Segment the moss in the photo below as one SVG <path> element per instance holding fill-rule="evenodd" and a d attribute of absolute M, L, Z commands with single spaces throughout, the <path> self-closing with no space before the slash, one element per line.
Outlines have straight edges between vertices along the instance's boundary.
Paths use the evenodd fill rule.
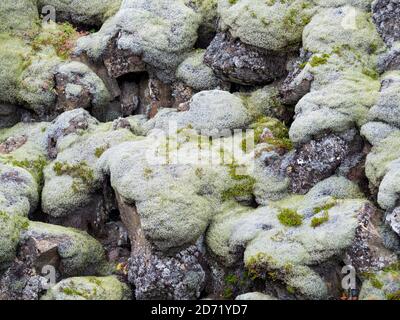
<path fill-rule="evenodd" d="M 302 225 L 303 216 L 297 213 L 297 211 L 291 209 L 285 208 L 286 209 L 281 209 L 278 215 L 278 219 L 280 222 L 282 224 L 289 227 L 296 227 Z"/>
<path fill-rule="evenodd" d="M 46 28 L 34 38 L 31 44 L 32 48 L 36 51 L 38 51 L 46 47 L 50 46 L 54 48 L 57 54 L 61 59 L 66 60 L 70 57 L 71 54 L 74 49 L 76 40 L 86 34 L 78 32 L 70 23 L 66 22 L 58 25 L 51 25 L 51 27 Z"/>
<path fill-rule="evenodd" d="M 85 292 L 77 290 L 77 289 L 69 287 L 66 287 L 61 289 L 61 291 L 65 294 L 71 296 L 81 296 L 87 299 L 89 298 L 89 294 Z"/>
<path fill-rule="evenodd" d="M 324 214 L 320 217 L 313 217 L 311 221 L 311 227 L 315 228 L 328 221 L 329 219 L 329 214 L 328 210 L 326 210 L 322 213 Z"/>
<path fill-rule="evenodd" d="M 100 158 L 105 151 L 111 147 L 108 145 L 104 146 L 98 147 L 95 149 L 95 156 L 98 158 Z"/>
<path fill-rule="evenodd" d="M 239 0 L 229 0 L 229 2 L 231 5 L 235 5 L 238 1 Z"/>
<path fill-rule="evenodd" d="M 237 170 L 239 166 L 234 160 L 233 163 L 226 166 L 229 168 L 229 174 L 231 178 L 235 181 L 234 185 L 226 189 L 222 193 L 222 200 L 225 201 L 233 198 L 240 197 L 244 197 L 251 196 L 254 190 L 254 186 L 256 182 L 255 178 L 248 175 L 243 175 L 237 174 Z"/>
<path fill-rule="evenodd" d="M 294 288 L 291 286 L 287 286 L 286 289 L 287 290 L 289 294 L 295 294 L 296 291 L 295 288 Z"/>
<path fill-rule="evenodd" d="M 325 53 L 320 56 L 314 55 L 313 56 L 310 60 L 309 63 L 312 67 L 316 67 L 320 65 L 326 64 L 330 56 L 330 55 Z"/>
<path fill-rule="evenodd" d="M 274 259 L 270 256 L 264 253 L 257 253 L 256 255 L 251 257 L 245 262 L 245 266 L 248 272 L 248 274 L 251 280 L 262 279 L 266 278 L 268 269 L 270 265 L 274 265 L 275 263 Z"/>
<path fill-rule="evenodd" d="M 64 163 L 60 162 L 56 162 L 53 167 L 53 169 L 57 176 L 68 175 L 73 178 L 72 188 L 74 192 L 78 192 L 86 187 L 89 187 L 93 183 L 94 179 L 94 174 L 93 170 L 87 164 L 85 160 L 80 162 L 72 165 L 65 162 Z"/>
<path fill-rule="evenodd" d="M 144 167 L 143 174 L 146 179 L 149 179 L 153 173 L 153 170 L 150 168 L 146 167 L 145 169 Z"/>
<path fill-rule="evenodd" d="M 239 281 L 239 279 L 237 275 L 233 274 L 230 274 L 225 277 L 225 282 L 228 284 L 232 285 L 236 285 Z"/>
<path fill-rule="evenodd" d="M 369 279 L 371 283 L 371 284 L 374 288 L 381 289 L 382 289 L 384 284 L 378 279 L 376 275 L 374 275 Z"/>
<path fill-rule="evenodd" d="M 255 179 L 249 176 L 246 176 L 246 177 L 239 181 L 233 186 L 229 188 L 228 188 L 222 192 L 222 199 L 225 201 L 233 198 L 250 196 L 253 194 L 254 186 L 256 182 Z"/>
<path fill-rule="evenodd" d="M 379 73 L 375 70 L 368 68 L 363 68 L 362 71 L 363 74 L 373 79 L 374 80 L 378 80 L 379 76 Z"/>
<path fill-rule="evenodd" d="M 231 299 L 233 296 L 233 289 L 229 287 L 227 288 L 225 288 L 223 292 L 223 298 L 227 299 Z"/>
<path fill-rule="evenodd" d="M 48 164 L 48 161 L 43 157 L 39 157 L 38 159 L 32 160 L 27 160 L 27 159 L 19 161 L 14 159 L 10 161 L 10 164 L 14 166 L 23 168 L 30 172 L 40 187 L 41 186 L 42 186 L 44 182 L 43 171 L 44 167 Z"/>
<path fill-rule="evenodd" d="M 271 145 L 275 148 L 282 149 L 289 151 L 293 148 L 293 144 L 289 138 L 289 132 L 285 124 L 277 119 L 268 117 L 260 117 L 256 122 L 250 125 L 250 129 L 254 129 L 254 144 L 256 145 L 260 143 L 267 143 Z M 241 147 L 244 152 L 250 151 L 247 145 L 247 138 L 244 138 L 242 141 Z M 265 129 L 268 129 L 272 136 L 264 135 Z"/>
<path fill-rule="evenodd" d="M 400 262 L 396 262 L 396 263 L 391 264 L 383 269 L 383 271 L 388 272 L 390 272 L 395 273 L 400 272 Z"/>
<path fill-rule="evenodd" d="M 313 210 L 314 214 L 317 214 L 323 211 L 329 210 L 335 206 L 336 206 L 337 202 L 335 201 L 331 201 L 319 207 L 315 207 Z"/>
<path fill-rule="evenodd" d="M 400 301 L 400 290 L 396 291 L 392 293 L 388 293 L 386 294 L 386 298 L 389 300 L 393 300 Z"/>

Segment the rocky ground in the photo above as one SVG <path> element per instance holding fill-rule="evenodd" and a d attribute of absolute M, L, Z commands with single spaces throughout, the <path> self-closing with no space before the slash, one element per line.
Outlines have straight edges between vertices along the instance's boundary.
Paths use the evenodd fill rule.
<path fill-rule="evenodd" d="M 299 299 L 400 299 L 400 3 L 396 0 L 1 0 L 0 5 L 0 300 L 240 299 L 284 300 Z M 343 285 L 343 266 L 351 266 L 355 272 L 353 290 Z M 55 9 L 56 22 L 46 22 L 45 5 Z"/>

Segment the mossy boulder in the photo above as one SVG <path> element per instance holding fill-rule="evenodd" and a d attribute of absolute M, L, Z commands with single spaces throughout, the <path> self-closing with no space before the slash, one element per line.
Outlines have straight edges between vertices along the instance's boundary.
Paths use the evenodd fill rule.
<path fill-rule="evenodd" d="M 374 273 L 370 273 L 362 275 L 364 279 L 359 296 L 360 300 L 400 300 L 400 276 L 399 263 L 398 263 L 384 269 L 384 270 Z"/>
<path fill-rule="evenodd" d="M 43 184 L 43 169 L 48 162 L 47 155 L 47 141 L 46 130 L 49 124 L 45 122 L 29 123 L 23 123 L 21 122 L 11 128 L 0 130 L 0 144 L 3 148 L 3 152 L 0 152 L 0 161 L 16 167 L 21 167 L 29 172 L 35 180 L 40 189 Z"/>
<path fill-rule="evenodd" d="M 264 49 L 276 51 L 289 50 L 300 46 L 303 28 L 309 22 L 314 10 L 312 1 L 300 0 L 282 1 L 276 0 L 267 1 L 261 0 L 219 0 L 218 5 L 218 12 L 221 18 L 222 29 L 227 30 L 235 37 L 237 37 L 245 43 Z"/>
<path fill-rule="evenodd" d="M 177 79 L 180 80 L 192 88 L 198 91 L 215 89 L 219 86 L 220 82 L 218 78 L 214 74 L 211 68 L 207 66 L 204 62 L 204 58 L 205 50 L 200 50 L 200 49 L 190 54 L 190 56 L 181 63 L 178 68 L 176 74 Z"/>
<path fill-rule="evenodd" d="M 24 69 L 26 68 L 26 61 L 29 61 L 29 58 L 32 53 L 30 47 L 26 46 L 24 41 L 16 37 L 12 37 L 7 34 L 0 34 L 0 101 L 13 104 L 17 103 L 19 100 L 18 91 L 20 87 L 20 78 Z"/>
<path fill-rule="evenodd" d="M 101 26 L 105 20 L 115 14 L 118 10 L 122 1 L 123 0 L 101 0 L 89 1 L 81 0 L 77 1 L 71 0 L 38 0 L 37 4 L 40 11 L 45 6 L 49 5 L 55 8 L 57 21 L 68 21 L 76 25 L 91 27 L 96 26 Z"/>
<path fill-rule="evenodd" d="M 378 100 L 380 86 L 377 70 L 377 54 L 384 46 L 368 14 L 362 10 L 350 6 L 322 9 L 312 18 L 310 23 L 305 28 L 303 34 L 303 48 L 312 54 L 310 60 L 304 65 L 304 69 L 311 73 L 314 79 L 311 86 L 311 92 L 305 95 L 296 106 L 296 116 L 290 130 L 290 138 L 297 143 L 304 143 L 326 131 L 338 133 L 343 132 L 352 127 L 360 127 L 368 122 L 368 113 Z"/>
<path fill-rule="evenodd" d="M 59 226 L 38 222 L 29 222 L 29 226 L 24 231 L 21 235 L 21 242 L 33 238 L 37 240 L 46 240 L 57 245 L 57 252 L 60 258 L 60 264 L 58 267 L 59 272 L 65 277 L 88 275 L 104 275 L 108 273 L 108 268 L 103 247 L 98 241 L 90 236 L 85 232 L 71 228 L 67 228 Z"/>
<path fill-rule="evenodd" d="M 6 164 L 0 161 L 0 211 L 12 215 L 16 215 L 25 217 L 36 209 L 38 202 L 38 184 L 32 176 L 26 169 Z"/>
<path fill-rule="evenodd" d="M 400 138 L 400 132 L 396 131 L 389 135 L 378 144 L 373 147 L 371 151 L 368 155 L 366 161 L 366 175 L 372 187 L 377 188 L 382 180 L 389 170 L 391 163 L 395 160 L 400 159 L 400 148 L 399 144 Z"/>
<path fill-rule="evenodd" d="M 131 292 L 128 286 L 120 281 L 114 276 L 109 276 L 107 277 L 76 277 L 63 280 L 48 290 L 46 294 L 40 300 L 131 300 Z"/>
<path fill-rule="evenodd" d="M 38 29 L 39 25 L 39 15 L 37 7 L 37 0 L 3 0 L 0 4 L 0 33 L 4 32 L 17 33 L 28 31 L 33 31 Z"/>
<path fill-rule="evenodd" d="M 316 299 L 326 298 L 329 294 L 324 280 L 313 270 L 313 266 L 322 264 L 337 256 L 343 256 L 345 250 L 352 245 L 358 223 L 357 216 L 367 201 L 362 199 L 340 199 L 335 197 L 341 195 L 346 198 L 348 194 L 339 194 L 341 184 L 330 184 L 330 190 L 327 194 L 326 185 L 317 186 L 305 196 L 292 195 L 279 201 L 270 202 L 268 206 L 251 209 L 233 204 L 225 207 L 223 213 L 215 216 L 206 236 L 207 245 L 212 255 L 216 256 L 218 260 L 226 266 L 231 266 L 243 259 L 242 253 L 244 249 L 244 262 L 248 270 L 255 278 L 259 277 L 264 278 L 273 273 L 275 278 L 294 289 L 298 295 Z M 316 218 L 328 217 L 316 224 Z M 361 195 L 359 191 L 352 194 Z"/>
<path fill-rule="evenodd" d="M 98 33 L 79 39 L 77 53 L 85 53 L 93 59 L 98 59 L 103 55 L 110 44 L 119 49 L 139 57 L 152 68 L 156 68 L 158 77 L 162 80 L 171 80 L 177 67 L 184 59 L 186 54 L 191 50 L 197 39 L 197 30 L 201 21 L 201 16 L 185 4 L 182 0 L 171 2 L 167 0 L 131 0 L 123 2 L 120 9 L 115 16 L 108 20 L 102 27 Z M 121 35 L 115 40 L 117 34 Z"/>
<path fill-rule="evenodd" d="M 238 296 L 237 296 L 235 300 L 277 300 L 277 299 L 269 295 L 258 292 L 250 292 L 248 293 L 242 294 Z"/>
<path fill-rule="evenodd" d="M 17 252 L 17 248 L 19 241 L 20 237 L 20 233 L 25 229 L 28 223 L 28 220 L 19 216 L 14 215 L 10 215 L 4 212 L 5 211 L 0 211 L 0 274 L 11 264 L 15 257 Z"/>
<path fill-rule="evenodd" d="M 77 132 L 71 131 L 69 135 L 58 137 L 56 148 L 56 158 L 45 168 L 44 172 L 45 182 L 42 194 L 42 207 L 43 211 L 53 217 L 58 218 L 65 217 L 74 213 L 77 208 L 82 208 L 90 204 L 93 198 L 93 194 L 97 191 L 101 189 L 104 177 L 96 168 L 97 163 L 103 152 L 112 147 L 120 143 L 134 139 L 133 134 L 127 129 L 112 130 L 112 123 L 106 123 L 101 125 L 95 126 L 96 120 L 89 116 L 87 126 L 81 129 L 77 128 Z M 49 128 L 49 132 L 52 131 L 54 137 L 54 130 L 61 129 L 64 125 L 68 127 L 73 127 L 72 119 L 63 114 L 60 118 L 55 120 L 54 125 Z M 72 111 L 71 115 L 76 115 L 76 111 Z"/>
<path fill-rule="evenodd" d="M 190 108 L 188 111 L 178 112 L 167 110 L 156 115 L 154 119 L 150 120 L 145 126 L 149 129 L 158 128 L 167 131 L 169 124 L 176 123 L 178 129 L 190 127 L 205 135 L 218 136 L 225 130 L 243 129 L 251 122 L 254 117 L 243 101 L 237 96 L 225 91 L 216 90 L 210 91 L 203 91 L 193 96 L 190 102 Z"/>

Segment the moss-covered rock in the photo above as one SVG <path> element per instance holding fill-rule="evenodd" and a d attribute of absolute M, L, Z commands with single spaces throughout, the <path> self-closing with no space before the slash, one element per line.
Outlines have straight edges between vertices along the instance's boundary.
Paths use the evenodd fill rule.
<path fill-rule="evenodd" d="M 314 5 L 311 1 L 303 0 L 278 1 L 273 0 L 269 1 L 259 0 L 219 0 L 218 5 L 218 11 L 221 18 L 222 28 L 229 31 L 233 36 L 241 39 L 241 41 L 254 46 L 269 50 L 277 51 L 290 49 L 294 48 L 300 44 L 303 28 L 309 22 L 314 10 L 313 9 Z"/>
<path fill-rule="evenodd" d="M 45 6 L 49 5 L 55 8 L 58 21 L 65 20 L 77 25 L 81 25 L 90 27 L 99 26 L 108 18 L 115 14 L 118 10 L 122 1 L 123 0 L 101 0 L 89 1 L 81 0 L 77 1 L 71 0 L 37 0 L 39 9 Z"/>
<path fill-rule="evenodd" d="M 231 266 L 240 261 L 244 249 L 244 261 L 247 268 L 254 277 L 264 277 L 270 273 L 274 273 L 276 278 L 294 289 L 297 294 L 316 299 L 326 298 L 328 294 L 326 285 L 320 276 L 312 270 L 312 266 L 321 264 L 336 256 L 340 256 L 353 242 L 357 225 L 357 214 L 367 202 L 362 199 L 347 199 L 339 200 L 333 196 L 347 198 L 347 194 L 342 193 L 341 186 L 344 183 L 334 184 L 328 182 L 319 184 L 305 196 L 290 196 L 279 201 L 271 202 L 268 206 L 252 209 L 232 204 L 224 208 L 223 212 L 215 217 L 207 233 L 207 244 L 212 254 L 216 256 L 225 266 Z M 329 217 L 324 222 L 317 225 L 312 220 L 324 215 Z M 349 196 L 361 195 L 359 190 L 350 185 L 350 189 L 355 189 Z M 285 220 L 281 217 L 285 212 Z"/>
<path fill-rule="evenodd" d="M 235 300 L 277 300 L 277 299 L 269 295 L 258 292 L 250 292 L 248 293 L 242 294 L 238 296 L 237 296 Z"/>
<path fill-rule="evenodd" d="M 19 216 L 14 215 L 10 215 L 3 211 L 0 211 L 0 274 L 10 265 L 14 259 L 16 254 L 20 236 L 21 231 L 25 229 L 27 225 L 28 220 Z"/>
<path fill-rule="evenodd" d="M 244 129 L 252 120 L 252 115 L 240 98 L 228 92 L 219 90 L 213 90 L 211 91 L 203 91 L 193 96 L 190 102 L 190 110 L 183 112 L 172 112 L 168 111 L 160 113 L 146 125 L 148 129 L 159 128 L 167 131 L 169 124 L 176 122 L 178 130 L 190 126 L 205 135 L 216 136 L 220 135 L 225 130 Z"/>
<path fill-rule="evenodd" d="M 0 211 L 11 215 L 26 216 L 35 210 L 38 203 L 38 184 L 32 176 L 26 169 L 19 167 L 5 164 L 0 161 Z"/>
<path fill-rule="evenodd" d="M 120 143 L 134 139 L 133 134 L 127 129 L 112 130 L 112 123 L 108 123 L 96 126 L 97 121 L 91 117 L 87 113 L 87 125 L 79 129 L 79 125 L 77 131 L 71 130 L 69 135 L 63 136 L 59 136 L 56 142 L 56 158 L 44 169 L 45 182 L 42 194 L 42 207 L 43 211 L 53 217 L 58 218 L 65 217 L 74 213 L 75 209 L 84 207 L 90 203 L 93 193 L 101 188 L 104 177 L 96 168 L 99 158 L 104 151 Z M 55 120 L 54 125 L 50 126 L 49 131 L 50 136 L 56 138 L 58 130 L 61 134 L 64 127 L 73 129 L 74 119 L 79 110 L 65 113 Z"/>
<path fill-rule="evenodd" d="M 108 273 L 104 250 L 101 244 L 91 237 L 85 232 L 71 228 L 67 228 L 39 222 L 29 222 L 29 226 L 21 235 L 21 242 L 30 238 L 38 240 L 46 240 L 57 244 L 57 251 L 60 258 L 60 265 L 58 268 L 63 277 L 68 277 L 82 275 L 104 275 Z"/>
<path fill-rule="evenodd" d="M 142 0 L 130 0 L 123 2 L 119 11 L 114 17 L 106 21 L 99 32 L 83 38 L 78 41 L 78 53 L 84 52 L 93 59 L 98 59 L 102 56 L 109 45 L 116 41 L 115 45 L 118 49 L 126 51 L 132 55 L 139 57 L 150 66 L 157 69 L 157 76 L 163 80 L 172 80 L 176 67 L 184 60 L 185 56 L 192 48 L 197 38 L 197 30 L 201 21 L 201 16 L 185 4 L 182 0 L 171 2 L 167 0 L 156 0 L 152 1 Z M 117 34 L 121 35 L 115 40 Z"/>
<path fill-rule="evenodd" d="M 44 300 L 131 300 L 131 292 L 129 287 L 125 284 L 121 282 L 114 276 L 110 276 L 108 277 L 76 277 L 63 280 L 48 290 L 46 294 L 40 299 Z"/>
<path fill-rule="evenodd" d="M 26 61 L 29 61 L 29 57 L 32 53 L 30 47 L 26 46 L 23 40 L 3 33 L 4 34 L 0 34 L 0 101 L 13 104 L 19 101 L 18 96 L 20 85 L 19 81 L 22 73 L 26 66 Z"/>
<path fill-rule="evenodd" d="M 388 171 L 391 163 L 395 160 L 400 158 L 400 145 L 399 147 L 400 139 L 400 133 L 397 131 L 389 135 L 378 144 L 372 148 L 371 152 L 367 156 L 365 169 L 366 175 L 371 185 L 376 188 L 378 187 L 381 181 Z"/>
<path fill-rule="evenodd" d="M 304 67 L 312 74 L 314 79 L 311 88 L 311 92 L 304 96 L 296 106 L 296 117 L 290 131 L 291 139 L 297 143 L 306 142 L 322 133 L 327 131 L 336 133 L 345 131 L 354 126 L 360 127 L 368 121 L 368 112 L 376 103 L 378 98 L 380 85 L 377 70 L 377 54 L 384 46 L 367 13 L 354 7 L 346 6 L 337 8 L 320 9 L 303 31 L 303 43 L 304 49 L 313 54 L 308 62 Z"/>
<path fill-rule="evenodd" d="M 27 31 L 33 31 L 38 29 L 39 25 L 39 15 L 36 4 L 36 0 L 3 0 L 0 4 L 0 33 L 4 32 L 17 33 Z"/>
<path fill-rule="evenodd" d="M 3 152 L 0 152 L 0 161 L 16 167 L 20 167 L 28 171 L 35 180 L 40 188 L 43 184 L 43 168 L 48 163 L 47 154 L 47 141 L 46 130 L 49 123 L 41 122 L 36 123 L 19 123 L 12 128 L 0 130 L 0 140 L 1 144 L 4 148 Z"/>
<path fill-rule="evenodd" d="M 198 91 L 216 89 L 220 83 L 219 79 L 215 76 L 211 68 L 210 68 L 203 62 L 205 51 L 200 49 L 195 51 L 186 59 L 180 64 L 177 70 L 176 75 L 177 79 L 183 81 L 185 84 Z"/>
<path fill-rule="evenodd" d="M 359 296 L 360 300 L 400 300 L 400 273 L 398 263 L 396 264 L 376 273 L 363 274 L 364 281 Z"/>

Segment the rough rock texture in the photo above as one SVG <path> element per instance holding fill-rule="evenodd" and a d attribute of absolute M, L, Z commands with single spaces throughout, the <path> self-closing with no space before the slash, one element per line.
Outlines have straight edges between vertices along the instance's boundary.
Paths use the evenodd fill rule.
<path fill-rule="evenodd" d="M 281 53 L 275 53 L 271 51 L 266 51 L 244 44 L 240 40 L 232 38 L 229 34 L 218 33 L 213 40 L 207 50 L 204 59 L 205 63 L 210 66 L 218 77 L 225 80 L 245 85 L 254 84 L 264 84 L 272 81 L 284 76 L 285 72 L 286 55 Z"/>
<path fill-rule="evenodd" d="M 73 0 L 2 0 L 0 4 L 0 300 L 25 300 L 236 299 L 240 300 L 355 299 L 360 288 L 360 299 L 399 300 L 400 208 L 400 74 L 398 3 L 392 0 Z M 346 291 L 342 285 L 344 264 L 356 270 L 356 290 Z M 44 5 L 56 8 L 56 22 L 40 21 Z"/>
<path fill-rule="evenodd" d="M 377 27 L 377 29 L 382 37 L 389 46 L 394 42 L 400 39 L 400 27 L 398 23 L 398 20 L 400 16 L 400 9 L 399 5 L 397 1 L 387 0 L 375 0 L 372 5 L 373 20 Z"/>
<path fill-rule="evenodd" d="M 304 194 L 317 183 L 334 174 L 342 164 L 345 166 L 347 161 L 351 167 L 351 157 L 357 156 L 362 152 L 363 144 L 362 139 L 353 133 L 355 132 L 350 132 L 346 135 L 341 136 L 333 135 L 326 135 L 321 138 L 313 140 L 303 145 L 297 149 L 286 170 L 291 180 L 290 185 L 290 189 L 294 192 Z"/>

